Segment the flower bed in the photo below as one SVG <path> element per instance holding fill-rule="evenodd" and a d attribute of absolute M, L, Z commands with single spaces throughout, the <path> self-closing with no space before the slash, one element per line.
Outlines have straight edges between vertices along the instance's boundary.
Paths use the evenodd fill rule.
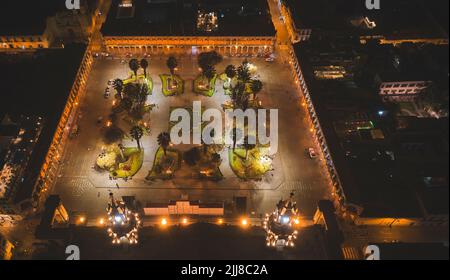
<path fill-rule="evenodd" d="M 216 75 L 210 80 L 208 85 L 206 85 L 207 82 L 205 77 L 203 75 L 199 75 L 194 81 L 194 87 L 193 85 L 194 91 L 195 93 L 204 95 L 210 97 L 214 96 L 216 82 L 218 75 Z"/>
<path fill-rule="evenodd" d="M 248 156 L 246 160 L 246 153 L 245 149 L 237 148 L 233 151 L 231 148 L 229 151 L 229 158 L 230 166 L 233 171 L 239 178 L 244 179 L 261 179 L 266 173 L 272 169 L 272 161 L 268 157 L 269 148 L 263 147 L 258 147 L 248 151 Z"/>
<path fill-rule="evenodd" d="M 175 75 L 161 74 L 160 76 L 162 83 L 162 91 L 165 96 L 181 95 L 184 91 L 184 82 L 179 75 Z"/>
<path fill-rule="evenodd" d="M 173 178 L 175 172 L 180 168 L 181 162 L 181 158 L 179 152 L 175 150 L 168 149 L 165 154 L 163 148 L 159 147 L 155 155 L 155 157 L 152 168 L 145 180 L 164 179 L 169 179 Z"/>

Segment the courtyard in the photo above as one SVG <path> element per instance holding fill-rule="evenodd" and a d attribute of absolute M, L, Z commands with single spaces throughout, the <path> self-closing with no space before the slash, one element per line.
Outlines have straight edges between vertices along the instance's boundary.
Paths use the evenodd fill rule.
<path fill-rule="evenodd" d="M 316 209 L 317 201 L 327 197 L 329 184 L 320 158 L 310 159 L 305 151 L 311 147 L 319 150 L 314 143 L 306 110 L 301 105 L 299 94 L 292 77 L 288 64 L 278 59 L 273 62 L 267 62 L 262 58 L 249 58 L 249 62 L 255 67 L 254 76 L 264 84 L 257 98 L 265 109 L 279 109 L 279 138 L 278 152 L 273 156 L 271 169 L 266 168 L 257 180 L 238 176 L 230 163 L 231 147 L 224 147 L 217 151 L 221 160 L 217 162 L 221 178 L 213 180 L 193 176 L 193 170 L 188 164 L 179 164 L 173 177 L 148 180 L 155 163 L 161 156 L 161 149 L 157 139 L 161 133 L 168 132 L 171 125 L 169 119 L 171 111 L 175 108 L 191 108 L 193 101 L 201 101 L 202 107 L 223 110 L 223 105 L 230 102 L 230 95 L 225 93 L 224 86 L 219 77 L 228 65 L 241 65 L 244 58 L 226 57 L 215 66 L 216 72 L 213 94 L 198 94 L 194 88 L 200 73 L 197 57 L 185 56 L 177 58 L 176 76 L 171 80 L 167 62 L 168 56 L 153 56 L 147 59 L 150 65 L 146 69 L 148 80 L 152 81 L 150 92 L 146 97 L 145 104 L 149 109 L 141 121 L 147 128 L 139 140 L 139 150 L 133 137 L 123 137 L 122 144 L 129 155 L 133 151 L 136 156 L 130 160 L 130 166 L 121 165 L 121 172 L 106 172 L 97 168 L 96 163 L 99 157 L 109 148 L 102 135 L 102 131 L 109 121 L 111 110 L 117 101 L 114 97 L 114 89 L 111 88 L 111 96 L 105 98 L 104 94 L 108 81 L 119 78 L 126 80 L 130 75 L 129 63 L 120 59 L 97 59 L 88 81 L 86 98 L 82 101 L 78 118 L 78 134 L 68 142 L 52 193 L 60 195 L 65 206 L 71 213 L 83 213 L 89 219 L 97 219 L 105 214 L 105 209 L 108 202 L 108 194 L 112 191 L 116 197 L 135 196 L 143 207 L 149 202 L 166 202 L 179 199 L 199 200 L 203 202 L 225 202 L 226 205 L 232 202 L 234 197 L 242 196 L 247 197 L 248 213 L 257 215 L 272 211 L 278 201 L 293 192 L 302 217 L 311 218 Z M 184 153 L 196 147 L 196 145 L 173 145 L 171 149 Z M 241 160 L 247 152 L 237 148 L 235 155 L 241 154 Z M 123 129 L 126 135 L 130 133 L 128 127 Z M 250 151 L 248 158 L 258 153 Z M 126 173 L 132 176 L 114 176 Z M 166 89 L 173 89 L 172 93 Z"/>

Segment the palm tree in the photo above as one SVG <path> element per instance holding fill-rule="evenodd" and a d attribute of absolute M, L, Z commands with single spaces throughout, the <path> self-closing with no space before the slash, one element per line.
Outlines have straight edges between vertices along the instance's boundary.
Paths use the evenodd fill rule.
<path fill-rule="evenodd" d="M 134 83 L 130 83 L 126 85 L 125 86 L 123 90 L 124 95 L 127 99 L 128 97 L 132 103 L 131 109 L 132 109 L 136 108 L 139 103 L 140 105 L 140 94 L 141 90 L 139 84 Z"/>
<path fill-rule="evenodd" d="M 140 140 L 143 136 L 143 129 L 139 126 L 133 126 L 130 131 L 130 136 L 134 139 L 136 140 L 139 151 L 141 149 L 140 142 Z"/>
<path fill-rule="evenodd" d="M 232 92 L 231 97 L 234 109 L 241 109 L 244 111 L 248 109 L 249 105 L 249 98 L 248 94 L 245 93 L 245 84 L 239 81 L 236 86 L 232 87 L 231 92 Z"/>
<path fill-rule="evenodd" d="M 212 79 L 216 75 L 216 71 L 214 67 L 213 66 L 209 66 L 204 69 L 203 70 L 203 74 L 208 80 L 208 81 Z"/>
<path fill-rule="evenodd" d="M 137 79 L 137 72 L 140 67 L 140 65 L 137 59 L 131 59 L 129 62 L 129 68 L 133 71 L 135 75 L 135 79 Z"/>
<path fill-rule="evenodd" d="M 233 65 L 228 65 L 225 69 L 225 73 L 229 79 L 233 79 L 236 75 L 237 74 L 236 71 L 236 67 Z"/>
<path fill-rule="evenodd" d="M 147 69 L 149 65 L 148 61 L 146 59 L 142 59 L 140 62 L 140 68 L 141 66 L 144 70 L 144 76 L 147 77 Z"/>
<path fill-rule="evenodd" d="M 243 146 L 246 151 L 246 157 L 245 155 L 246 161 L 248 158 L 248 151 L 254 149 L 256 146 L 254 137 L 250 136 L 247 135 L 244 139 L 244 141 Z"/>
<path fill-rule="evenodd" d="M 259 80 L 252 80 L 251 84 L 251 88 L 253 95 L 253 99 L 256 99 L 256 95 L 262 90 L 263 86 L 262 82 Z"/>
<path fill-rule="evenodd" d="M 144 84 L 141 84 L 138 96 L 137 95 L 137 99 L 140 105 L 146 102 L 149 90 L 148 86 L 145 82 Z"/>
<path fill-rule="evenodd" d="M 203 70 L 203 71 L 210 66 L 214 66 L 221 62 L 223 59 L 223 58 L 220 54 L 215 51 L 212 51 L 208 52 L 204 52 L 199 54 L 198 59 L 198 64 Z"/>
<path fill-rule="evenodd" d="M 117 95 L 121 97 L 122 98 L 123 85 L 123 81 L 120 79 L 115 79 L 113 83 L 113 86 L 117 93 Z"/>
<path fill-rule="evenodd" d="M 171 141 L 170 136 L 170 134 L 166 132 L 165 132 L 158 134 L 157 141 L 159 145 L 160 145 L 164 152 L 164 155 L 166 155 L 167 149 L 169 146 Z"/>
<path fill-rule="evenodd" d="M 238 67 L 237 72 L 238 79 L 243 83 L 245 84 L 251 80 L 251 76 L 250 71 L 248 64 L 249 64 L 247 60 L 244 60 L 242 64 Z"/>
<path fill-rule="evenodd" d="M 171 75 L 174 75 L 175 68 L 178 66 L 178 62 L 177 60 L 174 56 L 170 56 L 167 60 L 166 64 L 170 71 Z"/>

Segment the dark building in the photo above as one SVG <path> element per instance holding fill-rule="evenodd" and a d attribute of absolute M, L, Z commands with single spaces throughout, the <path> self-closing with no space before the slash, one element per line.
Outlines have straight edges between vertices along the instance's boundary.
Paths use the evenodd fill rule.
<path fill-rule="evenodd" d="M 158 0 L 149 1 L 137 0 L 131 1 L 131 6 L 123 4 L 130 1 L 114 0 L 106 22 L 102 29 L 102 35 L 107 36 L 274 36 L 275 32 L 271 19 L 267 2 L 263 0 L 232 0 L 224 1 L 202 0 Z"/>
<path fill-rule="evenodd" d="M 37 201 L 40 188 L 35 189 L 36 183 L 40 175 L 41 168 L 44 164 L 46 156 L 55 134 L 61 117 L 65 111 L 65 107 L 68 102 L 70 94 L 74 85 L 86 51 L 86 45 L 69 45 L 62 49 L 51 49 L 39 50 L 32 53 L 6 54 L 0 55 L 0 67 L 9 70 L 3 73 L 3 86 L 5 94 L 0 105 L 0 112 L 16 116 L 31 116 L 41 118 L 44 125 L 37 138 L 29 159 L 23 176 L 17 186 L 13 201 L 17 203 L 27 201 Z"/>
<path fill-rule="evenodd" d="M 315 1 L 301 0 L 279 0 L 279 4 L 293 42 L 308 40 L 311 36 L 320 37 L 326 34 L 336 37 L 357 37 L 364 43 L 370 40 L 376 40 L 383 44 L 397 44 L 407 42 L 416 42 L 440 44 L 448 44 L 448 34 L 442 26 L 440 21 L 432 16 L 436 6 L 428 1 L 416 0 L 406 0 L 386 1 L 382 3 L 383 7 L 379 10 L 369 10 L 365 5 L 366 1 L 356 0 L 319 0 Z"/>
<path fill-rule="evenodd" d="M 352 46 L 350 41 L 340 44 L 340 40 L 329 43 L 326 39 L 322 38 L 296 44 L 293 51 L 294 65 L 306 98 L 305 103 L 309 110 L 317 131 L 317 137 L 326 156 L 328 167 L 335 186 L 335 194 L 341 205 L 346 205 L 347 214 L 360 224 L 406 225 L 431 224 L 440 225 L 448 223 L 448 199 L 438 199 L 443 195 L 448 194 L 448 118 L 439 119 L 432 118 L 422 119 L 412 118 L 408 121 L 397 116 L 394 109 L 383 102 L 376 86 L 361 82 L 363 73 L 373 71 L 368 76 L 372 78 L 386 74 L 391 69 L 386 67 L 373 68 L 367 67 L 367 61 L 374 58 L 373 47 L 397 51 L 397 47 L 362 45 L 355 41 Z M 434 74 L 423 67 L 417 77 L 431 78 Z M 324 68 L 340 66 L 340 72 L 324 72 Z M 413 128 L 414 122 L 421 122 L 421 127 Z M 417 48 L 415 52 L 425 51 L 425 48 Z M 404 67 L 408 68 L 408 61 L 404 61 Z"/>

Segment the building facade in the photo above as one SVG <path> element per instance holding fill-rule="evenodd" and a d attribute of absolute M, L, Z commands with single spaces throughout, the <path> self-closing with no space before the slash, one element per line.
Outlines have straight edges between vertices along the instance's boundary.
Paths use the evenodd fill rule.
<path fill-rule="evenodd" d="M 15 33 L 2 34 L 0 30 L 0 51 L 20 52 L 21 51 L 31 51 L 39 49 L 63 47 L 64 43 L 87 43 L 93 32 L 99 13 L 101 13 L 100 8 L 105 0 L 99 1 L 81 1 L 80 10 L 75 11 L 71 11 L 59 6 L 50 8 L 55 9 L 54 13 L 47 16 L 42 16 L 39 20 L 39 28 L 31 25 L 27 28 L 22 28 Z"/>
<path fill-rule="evenodd" d="M 195 55 L 201 52 L 214 50 L 222 54 L 231 56 L 238 55 L 263 56 L 273 53 L 276 40 L 275 37 L 211 37 L 207 36 L 203 37 L 175 36 L 121 36 L 104 36 L 103 40 L 105 51 L 117 55 L 130 53 L 135 54 L 166 54 L 173 53 L 189 55 Z"/>
<path fill-rule="evenodd" d="M 86 85 L 89 74 L 92 68 L 93 58 L 91 47 L 88 46 L 81 63 L 67 101 L 52 140 L 51 145 L 48 151 L 35 184 L 34 191 L 34 197 L 38 197 L 38 201 L 34 201 L 39 204 L 37 206 L 44 201 L 48 190 L 51 185 L 57 177 L 57 173 L 60 161 L 63 155 L 65 146 L 69 138 L 69 136 L 72 126 L 76 124 L 77 119 L 76 117 L 79 109 L 80 99 L 84 96 L 86 89 Z"/>

